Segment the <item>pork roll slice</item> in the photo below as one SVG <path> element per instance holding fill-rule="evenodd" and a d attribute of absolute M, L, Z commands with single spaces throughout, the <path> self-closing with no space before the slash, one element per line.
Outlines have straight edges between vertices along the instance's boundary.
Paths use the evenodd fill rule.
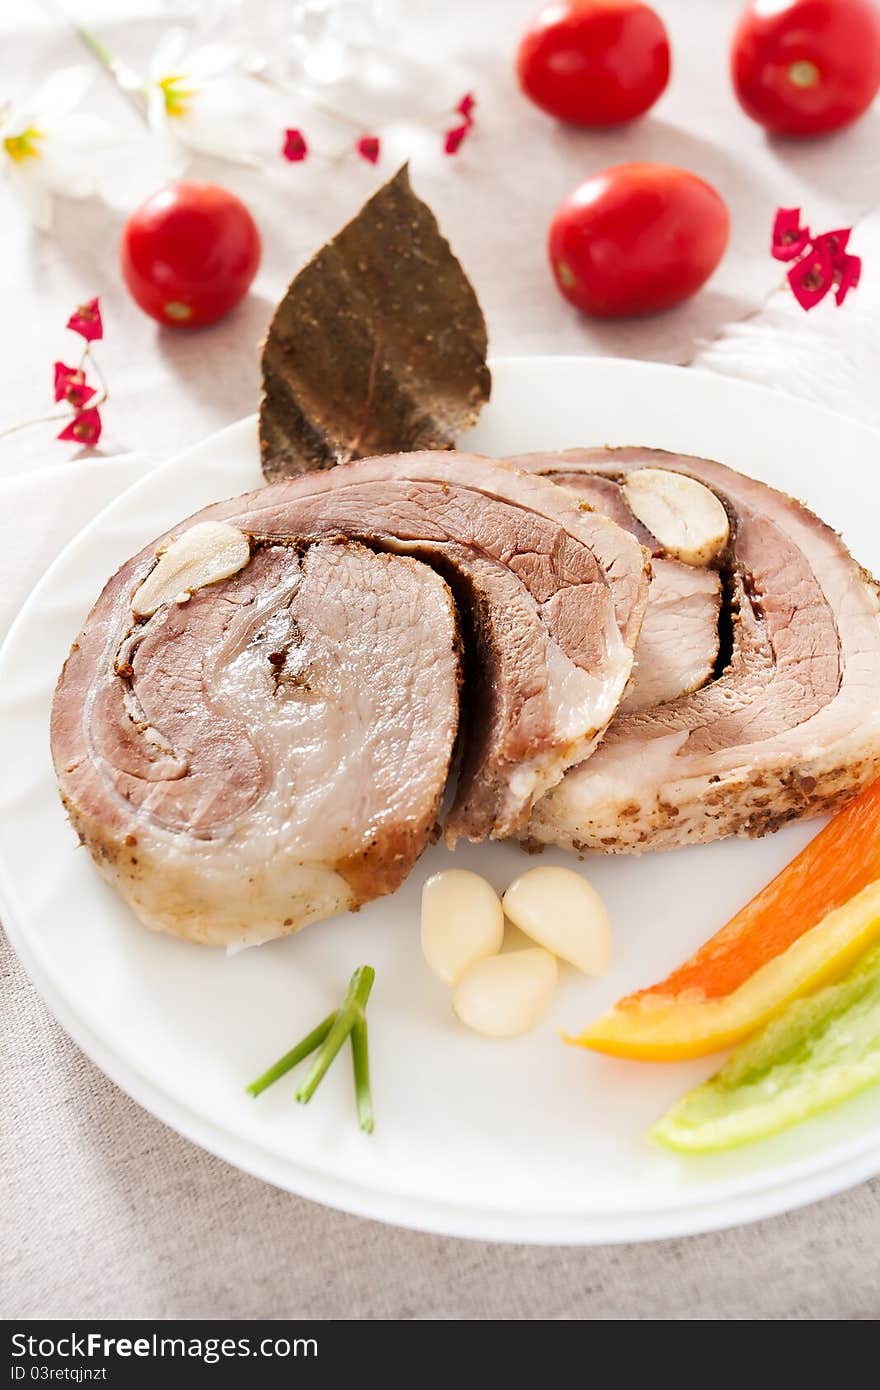
<path fill-rule="evenodd" d="M 622 708 L 590 762 L 573 770 L 535 806 L 528 833 L 535 841 L 582 849 L 630 852 L 712 840 L 728 834 L 761 835 L 788 821 L 833 809 L 880 772 L 880 609 L 876 582 L 855 563 L 838 535 L 799 502 L 715 462 L 644 449 L 578 451 L 517 461 L 538 473 L 557 478 L 595 503 L 610 484 L 619 492 L 605 509 L 626 523 L 627 481 L 646 468 L 682 474 L 707 487 L 723 504 L 730 522 L 729 541 L 713 562 L 723 574 L 727 596 L 720 634 L 726 647 L 717 676 L 698 689 L 645 706 Z M 672 622 L 659 640 L 646 618 L 646 640 L 680 670 L 683 633 Z M 630 528 L 663 555 L 657 536 L 645 534 L 644 520 L 634 516 Z M 635 692 L 648 674 L 640 669 Z"/>
<path fill-rule="evenodd" d="M 132 624 L 129 603 L 144 565 L 127 566 L 110 582 L 74 647 L 57 690 L 52 723 L 53 750 L 65 807 L 102 873 L 148 926 L 202 943 L 252 945 L 397 888 L 422 850 L 433 827 L 447 778 L 458 722 L 459 666 L 457 623 L 448 585 L 435 572 L 405 557 L 378 555 L 359 545 L 322 542 L 304 551 L 281 545 L 257 547 L 240 573 L 162 605 L 144 622 Z"/>
<path fill-rule="evenodd" d="M 721 578 L 716 570 L 687 565 L 675 559 L 656 558 L 652 562 L 652 575 L 647 606 L 635 652 L 634 669 L 619 710 L 632 712 L 664 703 L 703 687 L 713 678 L 720 647 L 719 626 L 721 603 Z"/>
<path fill-rule="evenodd" d="M 134 557 L 108 583 L 72 650 L 56 691 L 51 738 L 61 792 L 74 825 L 101 870 L 149 926 L 209 944 L 246 945 L 266 940 L 392 891 L 403 881 L 434 830 L 458 737 L 461 766 L 446 831 L 450 840 L 522 833 L 535 798 L 587 755 L 614 714 L 628 680 L 648 587 L 646 552 L 635 538 L 552 484 L 488 460 L 444 453 L 369 460 L 281 482 L 198 513 Z"/>

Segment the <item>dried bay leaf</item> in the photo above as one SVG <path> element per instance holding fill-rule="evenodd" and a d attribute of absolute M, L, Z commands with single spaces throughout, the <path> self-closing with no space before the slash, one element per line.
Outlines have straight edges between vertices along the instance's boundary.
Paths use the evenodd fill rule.
<path fill-rule="evenodd" d="M 405 165 L 295 277 L 273 316 L 262 354 L 263 386 L 259 426 L 263 473 L 269 481 L 375 454 L 453 446 L 458 433 L 474 423 L 490 393 L 486 326 L 475 292 L 441 232 L 430 208 L 412 192 Z"/>

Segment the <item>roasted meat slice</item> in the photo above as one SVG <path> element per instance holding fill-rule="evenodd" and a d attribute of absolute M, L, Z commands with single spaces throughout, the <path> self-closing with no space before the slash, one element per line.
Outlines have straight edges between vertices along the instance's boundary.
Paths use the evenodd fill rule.
<path fill-rule="evenodd" d="M 556 456 L 535 456 L 515 462 L 577 490 L 582 476 L 584 495 L 594 502 L 608 483 L 622 485 L 635 471 L 650 468 L 685 474 L 707 487 L 724 503 L 731 525 L 730 547 L 719 562 L 727 577 L 728 658 L 717 679 L 675 699 L 620 711 L 591 761 L 573 770 L 535 806 L 528 831 L 533 840 L 582 849 L 636 851 L 710 840 L 732 833 L 760 835 L 787 821 L 833 808 L 880 771 L 880 627 L 877 585 L 851 558 L 839 536 L 798 502 L 761 483 L 714 462 L 647 449 L 579 450 Z M 681 634 L 671 625 L 663 645 L 674 665 Z M 622 490 L 614 514 L 624 520 Z"/>
<path fill-rule="evenodd" d="M 104 874 L 149 926 L 207 944 L 254 944 L 398 887 L 427 842 L 445 786 L 458 723 L 459 656 L 455 613 L 448 588 L 439 575 L 405 557 L 378 555 L 360 545 L 322 542 L 301 553 L 287 545 L 261 546 L 238 574 L 162 606 L 142 624 L 130 624 L 130 597 L 144 566 L 126 567 L 112 579 L 68 659 L 54 706 L 52 735 L 60 786 L 74 825 Z"/>
<path fill-rule="evenodd" d="M 436 567 L 449 582 L 459 608 L 466 651 L 461 763 L 455 797 L 445 828 L 448 841 L 505 837 L 520 830 L 536 797 L 590 753 L 615 712 L 628 678 L 649 589 L 647 554 L 633 536 L 598 514 L 585 510 L 564 491 L 498 462 L 471 455 L 429 451 L 365 461 L 287 481 L 204 511 L 203 517 L 230 522 L 261 542 L 296 535 L 302 543 L 333 534 L 359 539 L 377 548 L 413 555 Z"/>
<path fill-rule="evenodd" d="M 721 580 L 718 571 L 687 565 L 673 559 L 655 558 L 652 562 L 652 576 L 647 606 L 635 652 L 634 669 L 619 710 L 632 712 L 667 702 L 704 686 L 713 676 L 719 651 L 719 621 L 721 605 Z"/>
<path fill-rule="evenodd" d="M 476 839 L 522 832 L 535 798 L 589 752 L 614 714 L 628 679 L 648 588 L 646 553 L 634 538 L 550 483 L 489 460 L 445 453 L 369 460 L 279 483 L 200 512 L 128 562 L 107 585 L 72 650 L 56 691 L 51 740 L 61 791 L 75 826 L 100 867 L 148 925 L 197 940 L 245 944 L 269 938 L 393 890 L 409 872 L 435 822 L 460 722 L 461 768 L 446 835 Z M 459 721 L 459 644 L 457 608 L 464 647 L 464 690 Z"/>

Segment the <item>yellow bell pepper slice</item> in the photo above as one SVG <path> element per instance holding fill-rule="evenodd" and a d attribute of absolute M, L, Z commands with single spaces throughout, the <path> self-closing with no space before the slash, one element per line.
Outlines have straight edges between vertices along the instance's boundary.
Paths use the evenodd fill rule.
<path fill-rule="evenodd" d="M 843 808 L 800 854 L 692 957 L 663 982 L 626 998 L 570 1042 L 615 1056 L 660 1061 L 702 1056 L 731 1045 L 755 1031 L 788 1002 L 839 977 L 880 934 L 880 781 L 873 783 Z"/>

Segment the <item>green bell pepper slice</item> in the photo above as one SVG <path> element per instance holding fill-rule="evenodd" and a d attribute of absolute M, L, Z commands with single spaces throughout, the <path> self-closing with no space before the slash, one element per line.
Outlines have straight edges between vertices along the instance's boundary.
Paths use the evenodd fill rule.
<path fill-rule="evenodd" d="M 650 1131 L 649 1138 L 663 1147 L 682 1153 L 709 1153 L 727 1150 L 776 1134 L 880 1082 L 880 947 L 874 947 L 839 981 L 789 1005 L 760 1032 L 736 1049 L 719 1072 L 679 1100 Z"/>

